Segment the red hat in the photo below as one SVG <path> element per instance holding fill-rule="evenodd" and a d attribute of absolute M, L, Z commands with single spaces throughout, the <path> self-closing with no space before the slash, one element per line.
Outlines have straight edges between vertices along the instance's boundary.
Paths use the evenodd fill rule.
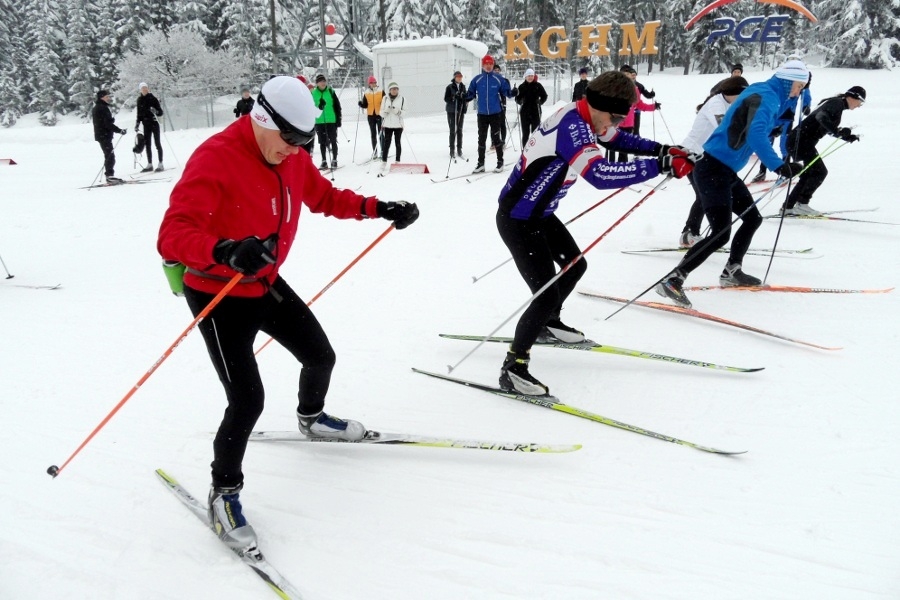
<path fill-rule="evenodd" d="M 481 63 L 482 65 L 493 64 L 494 64 L 494 60 L 492 56 L 488 54 L 483 57 Z"/>
<path fill-rule="evenodd" d="M 308 80 L 301 74 L 302 75 L 297 75 L 297 79 L 303 83 L 306 84 L 308 84 Z"/>
<path fill-rule="evenodd" d="M 373 84 L 378 82 L 374 76 L 369 76 L 367 82 L 367 84 Z"/>

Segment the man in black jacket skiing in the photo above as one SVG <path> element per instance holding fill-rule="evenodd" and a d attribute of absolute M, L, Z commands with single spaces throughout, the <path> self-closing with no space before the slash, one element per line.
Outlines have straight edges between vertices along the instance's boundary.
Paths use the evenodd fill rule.
<path fill-rule="evenodd" d="M 458 157 L 464 159 L 462 151 L 462 143 L 463 137 L 462 133 L 465 114 L 467 110 L 467 88 L 462 82 L 463 76 L 460 71 L 456 71 L 451 82 L 445 90 L 444 99 L 447 116 L 449 131 L 450 159 Z"/>
<path fill-rule="evenodd" d="M 787 216 L 821 216 L 820 212 L 809 207 L 809 203 L 814 193 L 826 178 L 828 171 L 816 149 L 816 145 L 827 133 L 849 143 L 858 141 L 859 137 L 846 127 L 839 127 L 843 110 L 854 110 L 862 105 L 866 99 L 866 90 L 860 86 L 853 86 L 845 93 L 823 100 L 815 110 L 801 122 L 800 126 L 791 132 L 788 138 L 788 149 L 793 159 L 802 162 L 806 167 L 782 208 Z"/>
<path fill-rule="evenodd" d="M 106 182 L 114 184 L 123 183 L 122 179 L 114 176 L 115 159 L 114 148 L 112 141 L 114 132 L 124 135 L 127 131 L 116 126 L 109 107 L 111 96 L 109 90 L 99 90 L 97 94 L 97 98 L 92 111 L 92 118 L 95 140 L 99 143 L 104 155 L 104 165 Z"/>
<path fill-rule="evenodd" d="M 163 153 L 160 136 L 160 127 L 157 118 L 163 114 L 159 101 L 150 91 L 147 83 L 141 82 L 139 86 L 140 95 L 137 100 L 137 115 L 135 129 L 142 125 L 145 139 L 145 145 L 147 157 L 147 165 L 141 172 L 153 172 L 151 138 L 155 139 L 155 145 L 157 150 L 158 164 L 156 171 L 163 171 Z"/>
<path fill-rule="evenodd" d="M 525 81 L 518 86 L 518 93 L 515 100 L 520 106 L 519 115 L 522 137 L 522 146 L 523 150 L 532 132 L 540 126 L 541 120 L 541 107 L 546 101 L 548 96 L 543 86 L 537 80 L 533 69 L 526 69 L 525 74 Z"/>

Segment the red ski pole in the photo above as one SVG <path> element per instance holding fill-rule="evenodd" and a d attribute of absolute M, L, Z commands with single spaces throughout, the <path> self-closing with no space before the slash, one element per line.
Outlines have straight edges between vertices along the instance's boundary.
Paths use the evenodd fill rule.
<path fill-rule="evenodd" d="M 227 294 L 240 280 L 244 276 L 238 272 L 195 318 L 162 355 L 114 407 L 67 459 L 61 466 L 51 465 L 46 472 L 55 479 L 79 453 L 112 418 L 171 354 L 175 349 L 189 334 L 195 327 Z"/>

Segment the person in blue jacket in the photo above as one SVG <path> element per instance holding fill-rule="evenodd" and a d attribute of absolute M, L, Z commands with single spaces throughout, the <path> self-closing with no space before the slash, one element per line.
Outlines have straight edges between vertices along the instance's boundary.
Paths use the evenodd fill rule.
<path fill-rule="evenodd" d="M 662 145 L 616 129 L 628 113 L 637 93 L 632 80 L 621 71 L 608 71 L 591 81 L 582 99 L 567 105 L 545 120 L 529 138 L 500 195 L 496 221 L 499 234 L 511 253 L 519 272 L 534 294 L 556 276 L 556 266 L 565 267 L 581 254 L 581 250 L 554 211 L 580 176 L 596 189 L 621 188 L 651 179 L 663 173 L 683 178 L 693 167 L 692 159 L 683 148 Z M 586 260 L 580 259 L 569 267 L 555 282 L 533 300 L 518 321 L 514 339 L 501 368 L 500 385 L 503 389 L 529 395 L 547 395 L 549 389 L 528 372 L 530 349 L 538 339 L 567 343 L 578 343 L 586 340 L 583 333 L 560 321 L 562 305 L 586 270 Z M 653 157 L 625 163 L 608 162 L 598 142 L 606 149 Z"/>
<path fill-rule="evenodd" d="M 795 117 L 795 107 L 792 106 L 782 114 L 777 125 L 770 134 L 770 143 L 774 142 L 775 136 L 780 136 L 780 140 L 779 144 L 781 152 L 781 156 L 785 158 L 789 155 L 788 138 L 793 128 Z M 800 96 L 801 110 L 804 117 L 808 116 L 811 111 L 812 98 L 810 88 L 812 77 L 810 72 L 810 77 Z M 761 163 L 758 173 L 751 181 L 751 183 L 759 183 L 765 180 L 767 170 L 765 165 Z"/>
<path fill-rule="evenodd" d="M 485 159 L 487 131 L 490 127 L 492 145 L 496 148 L 497 158 L 497 165 L 494 171 L 501 172 L 504 165 L 500 123 L 505 117 L 501 103 L 501 97 L 514 97 L 516 92 L 510 89 L 509 81 L 493 72 L 494 60 L 490 55 L 485 55 L 482 60 L 483 71 L 472 79 L 468 87 L 466 101 L 470 101 L 477 98 L 476 106 L 478 130 L 478 161 L 473 173 L 480 173 L 485 171 L 484 163 Z"/>
<path fill-rule="evenodd" d="M 789 179 L 803 170 L 801 165 L 784 161 L 773 149 L 768 137 L 780 117 L 801 93 L 809 78 L 809 71 L 802 61 L 792 59 L 778 69 L 770 79 L 750 85 L 732 104 L 721 122 L 704 145 L 704 155 L 696 164 L 693 175 L 703 208 L 711 229 L 708 236 L 691 247 L 675 269 L 656 285 L 656 292 L 689 309 L 692 305 L 682 290 L 686 277 L 716 251 L 727 243 L 730 237 L 732 212 L 743 220 L 732 242 L 729 258 L 719 280 L 722 286 L 759 286 L 762 280 L 742 272 L 742 261 L 762 218 L 747 187 L 737 174 L 747 163 L 754 152 L 769 169 L 781 176 Z"/>

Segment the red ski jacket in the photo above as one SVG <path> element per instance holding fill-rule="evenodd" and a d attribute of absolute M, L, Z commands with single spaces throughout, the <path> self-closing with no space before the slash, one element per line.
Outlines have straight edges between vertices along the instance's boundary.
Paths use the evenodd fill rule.
<path fill-rule="evenodd" d="M 314 165 L 308 153 L 303 150 L 276 165 L 267 164 L 257 145 L 249 116 L 244 116 L 200 145 L 187 162 L 182 176 L 171 193 L 169 206 L 160 227 L 157 248 L 164 260 L 178 261 L 186 265 L 185 284 L 198 291 L 216 295 L 235 274 L 232 268 L 214 263 L 213 248 L 220 239 L 240 240 L 253 235 L 263 240 L 273 234 L 277 235 L 276 263 L 265 268 L 253 277 L 246 277 L 228 293 L 233 296 L 256 297 L 264 295 L 277 276 L 279 267 L 286 259 L 296 235 L 302 206 L 306 205 L 312 212 L 343 219 L 375 218 L 377 199 L 334 188 Z"/>

